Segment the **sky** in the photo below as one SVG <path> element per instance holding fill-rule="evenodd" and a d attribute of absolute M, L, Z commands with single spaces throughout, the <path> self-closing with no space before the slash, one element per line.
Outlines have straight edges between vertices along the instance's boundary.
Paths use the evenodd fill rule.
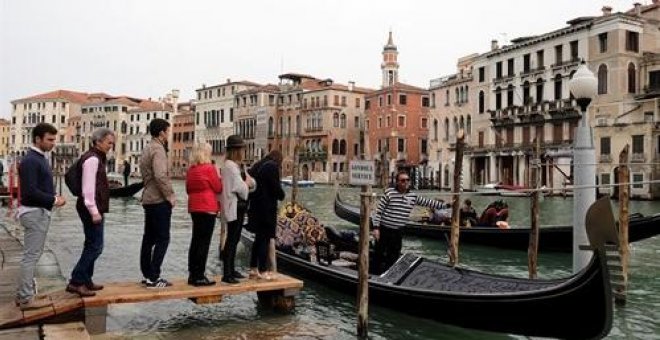
<path fill-rule="evenodd" d="M 227 81 L 248 80 L 264 84 L 277 83 L 279 74 L 290 72 L 309 74 L 318 78 L 330 78 L 339 83 L 355 81 L 357 86 L 378 88 L 381 80 L 380 66 L 382 49 L 391 28 L 399 53 L 399 81 L 427 88 L 431 79 L 455 72 L 457 59 L 470 54 L 488 52 L 492 38 L 499 40 L 501 45 L 516 37 L 540 34 L 563 27 L 566 21 L 576 17 L 601 15 L 602 5 L 612 6 L 614 12 L 629 10 L 635 1 L 609 0 L 557 0 L 547 1 L 525 0 L 456 1 L 274 0 L 207 1 L 197 0 L 0 0 L 0 117 L 10 117 L 12 100 L 60 89 L 148 98 L 164 97 L 171 89 L 179 89 L 183 101 L 195 98 L 195 89 Z M 640 0 L 645 5 L 651 0 Z"/>

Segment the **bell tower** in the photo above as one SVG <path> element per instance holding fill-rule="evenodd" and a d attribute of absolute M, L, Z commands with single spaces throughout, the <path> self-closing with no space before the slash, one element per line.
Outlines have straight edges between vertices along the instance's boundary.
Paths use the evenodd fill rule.
<path fill-rule="evenodd" d="M 391 86 L 398 82 L 398 71 L 399 67 L 398 58 L 398 53 L 396 45 L 395 46 L 393 42 L 392 31 L 390 31 L 388 41 L 383 50 L 383 61 L 381 65 L 382 73 L 382 87 L 386 87 Z"/>

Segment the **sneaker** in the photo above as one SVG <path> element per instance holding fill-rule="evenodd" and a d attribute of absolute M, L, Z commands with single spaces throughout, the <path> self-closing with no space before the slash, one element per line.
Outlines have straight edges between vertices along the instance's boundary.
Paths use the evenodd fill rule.
<path fill-rule="evenodd" d="M 162 278 L 159 278 L 154 281 L 147 279 L 145 284 L 146 288 L 153 289 L 157 289 L 166 288 L 172 286 L 172 283 Z"/>
<path fill-rule="evenodd" d="M 53 306 L 53 302 L 49 299 L 37 299 L 33 298 L 25 301 L 18 301 L 17 299 L 16 303 L 17 307 L 19 307 L 21 311 L 32 310 L 47 307 Z"/>

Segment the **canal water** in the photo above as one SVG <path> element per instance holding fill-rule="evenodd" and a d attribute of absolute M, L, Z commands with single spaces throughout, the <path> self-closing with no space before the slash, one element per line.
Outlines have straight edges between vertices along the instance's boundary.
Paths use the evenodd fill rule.
<path fill-rule="evenodd" d="M 309 281 L 297 299 L 295 312 L 289 315 L 282 315 L 258 308 L 256 294 L 226 297 L 219 305 L 196 305 L 188 301 L 168 301 L 140 304 L 117 305 L 109 307 L 108 332 L 103 338 L 120 339 L 128 338 L 149 339 L 355 339 L 356 318 L 355 297 L 337 293 L 319 284 Z M 615 308 L 614 326 L 610 334 L 611 339 L 660 339 L 660 236 L 633 244 L 631 253 L 630 280 L 628 303 L 624 308 Z M 105 246 L 104 251 L 96 266 L 95 280 L 99 282 L 140 280 L 139 251 L 143 227 L 143 211 L 138 201 L 132 198 L 111 200 L 111 213 L 106 215 Z M 496 339 L 517 338 L 513 336 L 462 329 L 371 305 L 370 307 L 369 332 L 371 339 Z M 65 207 L 55 211 L 47 245 L 55 253 L 65 277 L 69 275 L 82 249 L 84 234 L 71 197 Z M 486 272 L 523 277 L 527 276 L 527 252 L 502 250 L 478 246 L 460 245 L 460 265 Z M 187 255 L 191 234 L 191 221 L 186 209 L 186 197 L 182 182 L 174 182 L 178 198 L 173 216 L 171 242 L 163 267 L 163 276 L 167 278 L 187 277 Z M 300 200 L 326 224 L 342 228 L 357 228 L 338 219 L 333 212 L 334 188 L 323 186 L 300 189 Z M 572 202 L 570 198 L 546 198 L 541 203 L 541 224 L 570 224 L 572 219 Z M 556 278 L 570 275 L 571 259 L 569 254 L 541 253 L 539 257 L 539 277 L 544 278 Z M 446 242 L 414 238 L 404 239 L 404 251 L 446 261 Z M 506 198 L 511 210 L 510 220 L 514 224 L 529 224 L 529 200 L 524 198 Z M 660 202 L 632 201 L 630 211 L 648 214 L 660 212 Z M 208 273 L 219 274 L 221 267 L 218 258 L 217 233 L 215 233 L 208 264 Z M 350 201 L 357 202 L 358 188 L 341 188 L 342 196 Z M 478 211 L 494 197 L 472 197 Z M 245 268 L 248 258 L 242 246 L 239 253 L 241 267 Z M 426 192 L 426 196 L 433 197 L 434 192 Z"/>

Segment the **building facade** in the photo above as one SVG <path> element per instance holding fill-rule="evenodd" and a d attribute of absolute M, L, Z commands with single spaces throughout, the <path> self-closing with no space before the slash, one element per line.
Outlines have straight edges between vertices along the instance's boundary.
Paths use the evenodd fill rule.
<path fill-rule="evenodd" d="M 185 110 L 179 110 L 179 113 L 173 117 L 173 128 L 172 126 L 173 141 L 171 150 L 170 167 L 173 177 L 181 178 L 185 178 L 189 164 L 189 160 L 195 140 L 195 116 L 194 112 Z"/>
<path fill-rule="evenodd" d="M 10 132 L 11 124 L 9 120 L 4 119 L 0 119 L 0 158 L 4 158 L 8 155 L 9 151 Z"/>
<path fill-rule="evenodd" d="M 235 113 L 235 133 L 240 135 L 244 140 L 246 144 L 244 159 L 246 165 L 252 164 L 263 157 L 269 151 L 268 144 L 269 137 L 273 135 L 274 131 L 274 126 L 279 88 L 277 85 L 270 84 L 262 86 L 259 86 L 238 92 L 235 97 L 234 111 Z"/>

